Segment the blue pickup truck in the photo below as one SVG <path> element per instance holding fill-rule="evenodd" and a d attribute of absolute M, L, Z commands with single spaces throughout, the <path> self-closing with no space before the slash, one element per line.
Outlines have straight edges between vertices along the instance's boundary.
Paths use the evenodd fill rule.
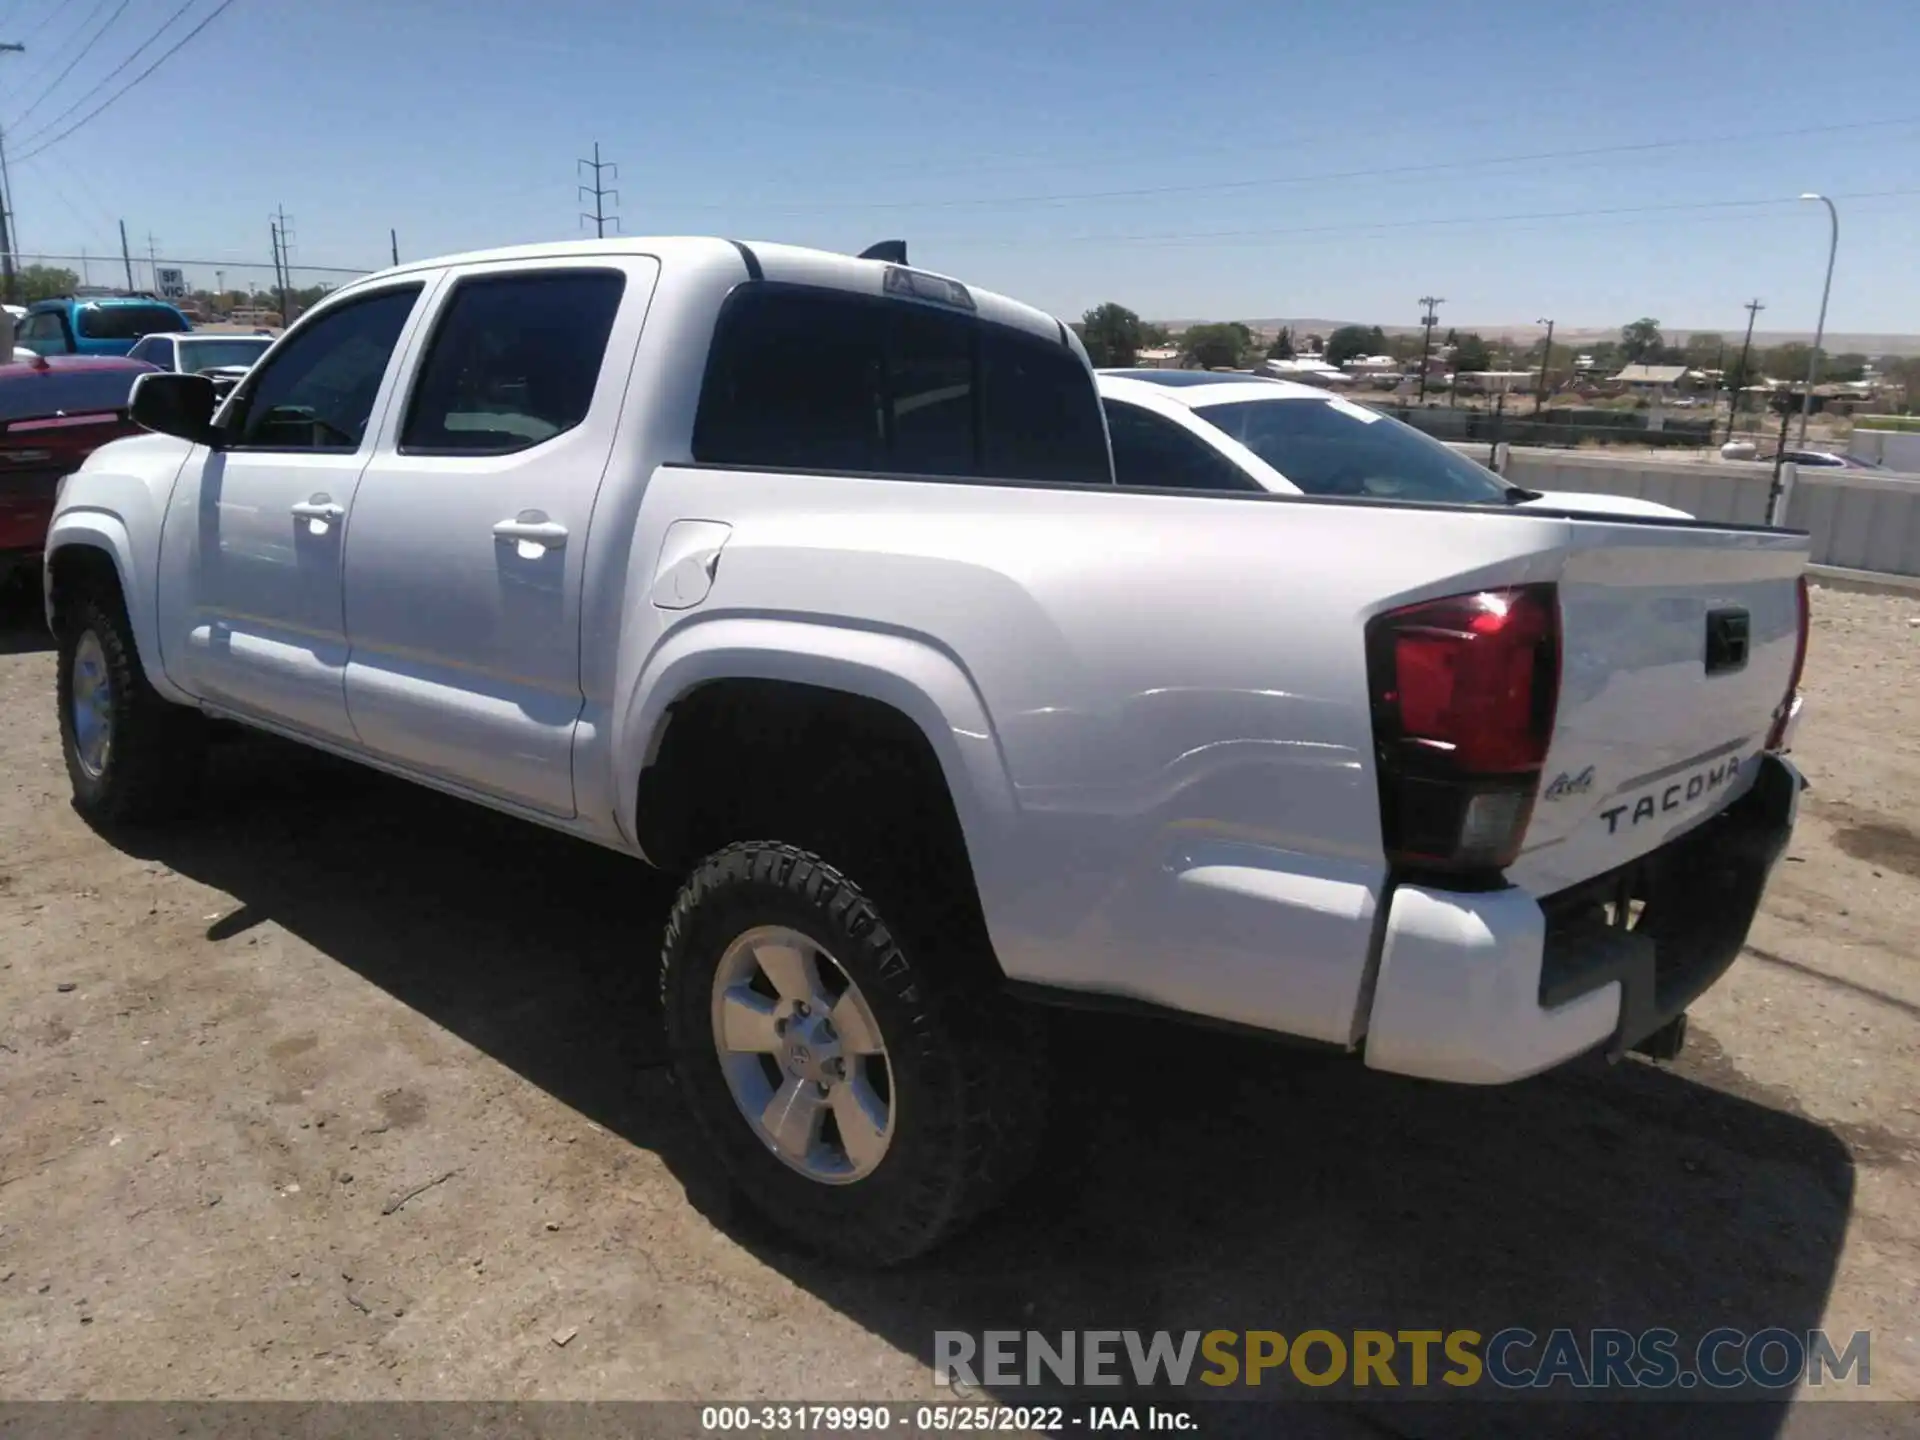
<path fill-rule="evenodd" d="M 65 296 L 34 303 L 16 324 L 15 346 L 46 356 L 67 355 L 125 356 L 137 341 L 150 334 L 188 332 L 193 326 L 183 313 L 167 302 L 149 296 Z"/>

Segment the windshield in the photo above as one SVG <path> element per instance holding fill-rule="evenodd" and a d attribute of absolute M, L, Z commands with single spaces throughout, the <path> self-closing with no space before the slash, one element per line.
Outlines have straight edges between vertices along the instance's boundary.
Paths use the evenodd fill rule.
<path fill-rule="evenodd" d="M 212 368 L 234 366 L 242 367 L 251 366 L 264 352 L 272 341 L 266 338 L 237 337 L 229 339 L 196 339 L 179 341 L 179 366 L 182 371 L 197 372 Z"/>
<path fill-rule="evenodd" d="M 1306 494 L 1462 504 L 1504 504 L 1509 489 L 1489 471 L 1412 427 L 1339 398 L 1275 398 L 1197 407 L 1195 414 L 1239 441 Z"/>
<path fill-rule="evenodd" d="M 112 305 L 83 305 L 78 308 L 76 320 L 79 335 L 85 338 L 111 340 L 130 340 L 154 333 L 180 332 L 189 328 L 183 318 L 168 305 L 116 304 Z"/>

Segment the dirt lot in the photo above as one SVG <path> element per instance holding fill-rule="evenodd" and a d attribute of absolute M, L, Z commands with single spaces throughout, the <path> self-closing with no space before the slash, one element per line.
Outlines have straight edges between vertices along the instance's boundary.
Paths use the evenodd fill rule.
<path fill-rule="evenodd" d="M 928 1396 L 935 1328 L 1479 1327 L 1871 1328 L 1874 1395 L 1920 1401 L 1920 690 L 1920 600 L 1819 590 L 1809 684 L 1817 707 L 1799 751 L 1815 787 L 1744 961 L 1700 1006 L 1682 1062 L 1581 1068 L 1500 1092 L 1463 1092 L 1379 1078 L 1351 1065 L 1164 1027 L 1064 1025 L 1059 1044 L 1070 1084 L 1047 1171 L 1013 1208 L 966 1242 L 903 1274 L 851 1277 L 791 1253 L 712 1186 L 660 1071 L 651 969 L 668 892 L 641 866 L 272 742 L 222 747 L 205 816 L 132 852 L 98 838 L 69 809 L 53 723 L 53 655 L 20 605 L 0 635 L 0 1203 L 0 1397 L 910 1398 Z M 1338 1407 L 1315 1416 L 1332 1434 L 1389 1434 L 1391 1423 Z M 1743 1423 L 1792 1432 L 1818 1405 Z M 1881 1429 L 1920 1412 L 1876 1411 Z"/>

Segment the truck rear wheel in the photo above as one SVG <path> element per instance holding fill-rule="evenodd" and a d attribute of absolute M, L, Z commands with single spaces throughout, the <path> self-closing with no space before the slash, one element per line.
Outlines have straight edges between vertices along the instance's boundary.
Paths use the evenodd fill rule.
<path fill-rule="evenodd" d="M 768 842 L 731 845 L 700 863 L 681 890 L 668 923 L 662 964 L 662 996 L 674 1078 L 731 1179 L 768 1220 L 808 1247 L 865 1266 L 898 1264 L 936 1245 L 995 1202 L 1018 1177 L 1037 1137 L 1041 1077 L 1039 1029 L 1032 1019 L 925 953 L 909 954 L 867 894 L 825 860 L 795 847 Z"/>
<path fill-rule="evenodd" d="M 61 743 L 76 808 L 91 823 L 106 826 L 141 825 L 170 818 L 195 794 L 204 760 L 205 724 L 199 713 L 167 702 L 147 682 L 120 596 L 93 588 L 73 600 L 62 615 L 58 633 L 57 690 Z"/>

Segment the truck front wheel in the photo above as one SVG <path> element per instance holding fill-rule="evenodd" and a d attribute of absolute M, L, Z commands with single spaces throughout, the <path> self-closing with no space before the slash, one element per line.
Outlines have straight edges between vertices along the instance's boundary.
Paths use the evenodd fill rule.
<path fill-rule="evenodd" d="M 166 818 L 178 811 L 195 791 L 204 760 L 205 722 L 199 713 L 167 702 L 147 682 L 120 596 L 92 587 L 66 607 L 58 628 L 57 695 L 61 743 L 76 808 L 88 822 L 103 826 L 146 824 Z"/>
<path fill-rule="evenodd" d="M 912 956 L 858 885 L 820 858 L 795 847 L 768 842 L 731 845 L 700 864 L 679 893 L 666 931 L 661 989 L 674 1077 L 729 1176 L 759 1211 L 803 1244 L 851 1263 L 886 1266 L 919 1255 L 967 1223 L 1017 1179 L 1034 1137 L 1040 1086 L 1038 1025 L 926 953 Z"/>

